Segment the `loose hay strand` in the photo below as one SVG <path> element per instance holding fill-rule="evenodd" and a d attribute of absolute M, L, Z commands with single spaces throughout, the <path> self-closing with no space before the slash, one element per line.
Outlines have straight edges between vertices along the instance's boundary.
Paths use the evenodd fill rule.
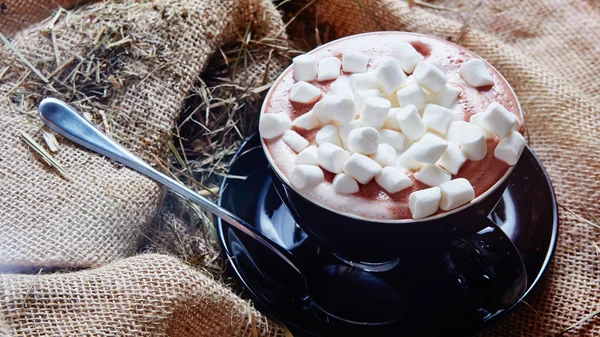
<path fill-rule="evenodd" d="M 51 167 L 55 168 L 62 177 L 68 181 L 71 181 L 72 179 L 66 170 L 47 152 L 43 149 L 41 145 L 36 142 L 32 137 L 25 133 L 26 132 L 20 131 L 21 137 L 27 145 L 28 145 L 44 159 Z"/>
<path fill-rule="evenodd" d="M 12 50 L 19 59 L 28 67 L 41 79 L 46 83 L 48 84 L 49 80 L 32 64 L 18 51 L 2 33 L 0 33 L 0 40 L 2 40 L 7 47 Z"/>

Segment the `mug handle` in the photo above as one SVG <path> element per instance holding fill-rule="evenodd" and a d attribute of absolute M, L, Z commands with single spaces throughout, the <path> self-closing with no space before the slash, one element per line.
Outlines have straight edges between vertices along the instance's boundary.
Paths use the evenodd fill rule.
<path fill-rule="evenodd" d="M 477 215 L 467 223 L 456 225 L 450 233 L 450 238 L 442 249 L 441 260 L 447 271 L 454 288 L 465 301 L 461 305 L 474 307 L 478 310 L 468 312 L 476 312 L 478 317 L 470 317 L 477 320 L 486 319 L 486 316 L 492 317 L 516 304 L 524 294 L 527 288 L 527 275 L 526 268 L 520 253 L 511 240 L 501 228 L 485 215 Z M 469 319 L 467 316 L 461 319 Z"/>

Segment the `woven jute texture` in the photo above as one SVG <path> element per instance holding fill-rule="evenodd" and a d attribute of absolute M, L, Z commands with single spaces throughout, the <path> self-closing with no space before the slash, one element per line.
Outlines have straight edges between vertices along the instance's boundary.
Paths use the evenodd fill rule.
<path fill-rule="evenodd" d="M 163 199 L 157 186 L 142 177 L 61 140 L 61 150 L 55 155 L 74 179 L 68 183 L 53 172 L 18 138 L 22 130 L 39 138 L 40 123 L 34 115 L 40 93 L 51 95 L 50 88 L 38 84 L 35 97 L 12 89 L 26 70 L 7 49 L 0 50 L 0 63 L 12 65 L 0 84 L 0 93 L 10 93 L 10 103 L 0 102 L 2 140 L 0 158 L 0 231 L 0 262 L 7 267 L 106 266 L 62 274 L 34 275 L 6 274 L 2 276 L 0 329 L 16 335 L 157 335 L 190 336 L 277 335 L 282 333 L 230 291 L 174 258 L 148 254 L 112 261 L 135 253 Z M 600 217 L 600 112 L 600 72 L 599 35 L 600 9 L 596 1 L 509 0 L 482 2 L 459 42 L 491 62 L 510 81 L 523 106 L 530 144 L 551 176 L 561 206 L 558 245 L 547 275 L 534 294 L 527 298 L 527 303 L 484 332 L 480 336 L 552 336 L 600 308 L 598 255 L 593 244 L 600 241 L 600 231 L 589 223 Z M 157 1 L 141 4 L 129 2 L 88 6 L 55 23 L 62 61 L 74 54 L 85 55 L 103 25 L 124 30 L 137 44 L 161 54 L 158 61 L 135 54 L 128 44 L 118 46 L 120 52 L 131 51 L 119 69 L 127 82 L 110 90 L 109 96 L 75 103 L 103 128 L 105 118 L 114 137 L 146 158 L 164 158 L 164 147 L 173 119 L 178 115 L 185 96 L 210 53 L 247 25 L 248 20 L 264 20 L 268 32 L 280 30 L 283 22 L 270 2 L 234 1 L 227 2 L 195 1 Z M 409 8 L 405 1 L 325 0 L 312 3 L 307 10 L 316 22 L 333 37 L 378 30 L 402 30 L 430 34 L 455 41 L 470 11 L 479 1 L 435 1 L 435 5 L 464 10 L 460 13 L 417 6 Z M 48 60 L 35 65 L 47 76 L 57 67 L 50 40 L 48 22 L 15 35 L 12 43 L 27 57 Z M 600 336 L 600 318 L 593 318 L 568 331 L 564 336 Z M 255 75 L 265 70 L 266 58 L 256 58 Z M 176 215 L 162 212 L 162 220 L 179 225 Z M 108 18 L 110 6 L 118 12 L 132 14 Z M 169 235 L 158 235 L 162 243 L 169 242 Z M 135 69 L 136 76 L 127 76 L 127 70 Z M 32 73 L 23 82 L 34 82 Z M 247 328 L 257 321 L 257 330 Z M 72 100 L 83 99 L 74 92 Z"/>

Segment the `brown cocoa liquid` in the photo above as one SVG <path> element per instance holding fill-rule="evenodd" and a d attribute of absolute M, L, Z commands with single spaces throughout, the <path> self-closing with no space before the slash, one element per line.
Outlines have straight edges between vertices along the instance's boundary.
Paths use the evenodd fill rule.
<path fill-rule="evenodd" d="M 462 89 L 458 99 L 458 109 L 455 109 L 455 120 L 469 121 L 472 114 L 484 111 L 491 102 L 497 102 L 516 115 L 521 124 L 521 133 L 524 129 L 518 102 L 509 85 L 497 70 L 488 65 L 488 68 L 494 79 L 494 86 L 479 88 L 473 88 L 465 82 L 458 73 L 459 67 L 467 60 L 479 57 L 475 54 L 459 46 L 435 38 L 414 34 L 398 32 L 364 34 L 342 39 L 320 47 L 310 52 L 318 59 L 330 56 L 341 58 L 343 49 L 353 49 L 367 54 L 370 58 L 368 68 L 371 72 L 383 61 L 391 57 L 391 53 L 399 41 L 408 41 L 428 60 L 441 60 L 449 84 Z M 429 187 L 414 179 L 413 172 L 406 172 L 413 181 L 413 186 L 394 194 L 389 194 L 373 180 L 365 185 L 361 185 L 358 193 L 350 195 L 340 195 L 334 192 L 331 185 L 334 175 L 324 170 L 326 178 L 324 182 L 312 188 L 298 192 L 308 198 L 328 208 L 343 212 L 374 219 L 412 219 L 408 204 L 408 198 L 412 192 Z M 476 197 L 485 192 L 504 176 L 510 166 L 493 156 L 495 146 L 499 141 L 498 137 L 487 141 L 488 151 L 487 156 L 479 161 L 467 161 L 453 178 L 461 177 L 469 180 L 474 188 Z M 294 83 L 292 67 L 289 67 L 274 84 L 265 102 L 262 113 L 286 113 L 292 121 L 311 109 L 313 105 L 297 104 L 289 101 L 290 88 Z M 272 140 L 264 140 L 273 163 L 287 179 L 294 166 L 296 154 L 280 137 Z M 343 72 L 339 79 L 325 82 L 311 81 L 310 83 L 321 89 L 324 96 L 334 81 L 348 81 L 351 74 Z M 307 130 L 294 127 L 293 129 L 306 138 L 312 145 L 316 145 L 315 136 L 319 129 Z"/>

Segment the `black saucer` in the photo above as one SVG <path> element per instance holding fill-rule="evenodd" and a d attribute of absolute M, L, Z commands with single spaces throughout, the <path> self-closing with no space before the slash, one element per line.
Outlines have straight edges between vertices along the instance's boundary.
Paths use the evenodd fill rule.
<path fill-rule="evenodd" d="M 478 331 L 516 307 L 492 316 L 482 315 L 476 323 L 468 326 L 452 324 L 452 304 L 446 303 L 443 298 L 423 296 L 418 302 L 408 303 L 406 309 L 408 318 L 383 327 L 364 327 L 329 320 L 314 314 L 298 296 L 299 288 L 291 275 L 287 275 L 284 268 L 278 268 L 278 262 L 270 253 L 238 231 L 219 219 L 218 224 L 219 235 L 227 258 L 229 270 L 241 283 L 246 295 L 250 296 L 257 307 L 284 322 L 295 336 L 336 336 L 340 335 L 387 336 L 464 335 Z M 558 212 L 554 192 L 548 177 L 539 161 L 530 149 L 526 148 L 520 161 L 517 165 L 515 174 L 501 200 L 490 216 L 509 236 L 521 253 L 527 269 L 528 289 L 523 297 L 527 296 L 542 277 L 554 250 L 558 228 Z M 247 178 L 227 178 L 222 182 L 220 205 L 257 227 L 267 236 L 286 248 L 304 263 L 320 263 L 329 259 L 326 255 L 297 225 L 279 198 L 272 185 L 267 162 L 260 144 L 259 136 L 255 134 L 240 147 L 230 166 L 230 174 Z"/>

